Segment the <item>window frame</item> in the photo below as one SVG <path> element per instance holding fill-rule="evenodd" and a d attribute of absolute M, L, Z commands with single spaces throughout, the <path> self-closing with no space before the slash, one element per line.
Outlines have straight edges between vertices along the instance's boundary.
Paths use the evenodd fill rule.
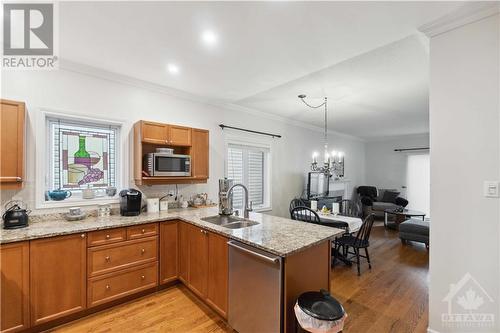
<path fill-rule="evenodd" d="M 272 182 L 272 150 L 272 145 L 270 141 L 262 138 L 229 135 L 225 134 L 224 167 L 224 176 L 227 177 L 228 173 L 228 150 L 231 145 L 240 146 L 245 146 L 251 148 L 257 148 L 266 150 L 264 157 L 264 194 L 263 192 L 264 200 L 262 207 L 256 208 L 254 206 L 254 211 L 259 212 L 272 211 L 272 190 L 271 186 Z"/>
<path fill-rule="evenodd" d="M 35 172 L 36 176 L 35 187 L 35 209 L 58 208 L 76 206 L 88 206 L 100 204 L 115 203 L 119 203 L 119 199 L 117 195 L 113 197 L 101 197 L 90 199 L 77 198 L 58 201 L 45 201 L 46 186 L 49 182 L 50 172 L 49 165 L 53 158 L 46 159 L 46 155 L 51 152 L 50 127 L 50 120 L 59 119 L 70 122 L 93 124 L 116 127 L 116 136 L 115 140 L 116 146 L 115 158 L 116 162 L 116 184 L 117 192 L 127 184 L 126 177 L 126 155 L 124 139 L 122 135 L 124 121 L 115 119 L 87 117 L 77 114 L 46 109 L 40 109 L 36 121 L 35 142 L 45 144 L 36 144 L 36 168 Z"/>

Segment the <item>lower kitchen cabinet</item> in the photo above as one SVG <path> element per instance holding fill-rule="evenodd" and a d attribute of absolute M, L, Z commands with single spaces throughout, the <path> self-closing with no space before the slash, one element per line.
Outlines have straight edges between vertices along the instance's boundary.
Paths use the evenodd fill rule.
<path fill-rule="evenodd" d="M 86 252 L 86 234 L 78 234 L 74 235 L 64 236 L 35 240 L 30 242 L 30 283 L 31 305 L 31 324 L 35 325 L 47 322 L 57 318 L 78 312 L 86 308 Z"/>
<path fill-rule="evenodd" d="M 189 275 L 188 282 L 191 289 L 201 297 L 206 299 L 208 285 L 208 281 L 207 277 L 208 273 L 208 231 L 191 225 L 189 227 L 189 238 L 188 242 L 189 246 L 189 256 L 188 263 Z"/>
<path fill-rule="evenodd" d="M 1 285 L 0 283 L 1 305 L 0 330 L 2 333 L 7 332 L 15 332 L 29 328 L 30 324 L 29 311 L 29 242 L 22 242 L 18 243 L 8 244 L 0 246 Z"/>
<path fill-rule="evenodd" d="M 183 222 L 178 222 L 178 251 L 179 249 L 178 260 L 179 269 L 178 272 L 179 278 L 183 283 L 187 285 L 189 276 L 188 277 L 189 270 L 188 272 L 189 237 L 189 231 L 190 225 Z"/>
<path fill-rule="evenodd" d="M 176 280 L 178 277 L 178 264 L 179 260 L 178 251 L 178 234 L 179 224 L 176 220 L 171 222 L 164 222 L 160 224 L 160 284 L 167 283 Z"/>
<path fill-rule="evenodd" d="M 195 293 L 206 302 L 223 317 L 227 317 L 228 279 L 228 248 L 227 243 L 228 239 L 225 237 L 180 221 L 179 226 L 179 278 Z"/>
<path fill-rule="evenodd" d="M 225 237 L 214 233 L 208 232 L 208 281 L 207 302 L 224 317 L 227 318 L 228 286 L 228 244 L 227 246 L 228 239 Z"/>

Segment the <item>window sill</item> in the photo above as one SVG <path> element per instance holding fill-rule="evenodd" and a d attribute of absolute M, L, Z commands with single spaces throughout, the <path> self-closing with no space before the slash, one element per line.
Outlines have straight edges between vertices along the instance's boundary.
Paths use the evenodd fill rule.
<path fill-rule="evenodd" d="M 119 197 L 113 197 L 109 198 L 107 197 L 102 198 L 86 199 L 79 199 L 56 201 L 45 201 L 36 205 L 37 210 L 38 209 L 61 208 L 68 207 L 92 206 L 102 204 L 110 204 L 119 203 Z"/>

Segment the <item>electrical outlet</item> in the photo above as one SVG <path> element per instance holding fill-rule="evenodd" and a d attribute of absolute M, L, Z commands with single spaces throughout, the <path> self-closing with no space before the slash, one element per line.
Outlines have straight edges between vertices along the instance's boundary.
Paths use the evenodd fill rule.
<path fill-rule="evenodd" d="M 499 196 L 499 182 L 497 181 L 484 181 L 483 189 L 484 195 L 485 197 L 494 198 L 498 198 Z"/>

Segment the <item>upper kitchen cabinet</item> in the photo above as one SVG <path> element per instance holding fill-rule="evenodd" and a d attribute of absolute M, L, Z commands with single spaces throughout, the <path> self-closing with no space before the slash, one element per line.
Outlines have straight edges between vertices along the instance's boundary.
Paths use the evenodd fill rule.
<path fill-rule="evenodd" d="M 204 129 L 199 129 L 176 125 L 140 120 L 134 126 L 134 178 L 136 185 L 151 185 L 174 184 L 205 183 L 209 176 L 209 131 Z M 176 156 L 177 161 L 168 162 L 166 156 L 160 156 L 152 157 L 151 153 L 156 153 L 158 148 L 171 148 Z M 151 159 L 146 158 L 151 155 Z M 160 158 L 164 161 L 158 161 Z"/>
<path fill-rule="evenodd" d="M 169 134 L 169 142 L 168 144 L 172 146 L 191 146 L 192 144 L 192 129 L 188 127 L 178 126 L 174 125 L 170 125 L 168 126 Z"/>
<path fill-rule="evenodd" d="M 200 129 L 192 129 L 192 173 L 194 177 L 199 178 L 205 178 L 205 179 L 209 177 L 209 131 Z"/>
<path fill-rule="evenodd" d="M 141 142 L 149 143 L 166 146 L 174 146 L 187 147 L 191 146 L 191 128 L 187 127 L 153 122 L 145 121 L 141 121 Z"/>
<path fill-rule="evenodd" d="M 22 187 L 24 174 L 24 149 L 25 127 L 25 104 L 21 102 L 12 101 L 1 99 L 0 128 L 0 188 L 5 189 L 14 189 Z"/>

